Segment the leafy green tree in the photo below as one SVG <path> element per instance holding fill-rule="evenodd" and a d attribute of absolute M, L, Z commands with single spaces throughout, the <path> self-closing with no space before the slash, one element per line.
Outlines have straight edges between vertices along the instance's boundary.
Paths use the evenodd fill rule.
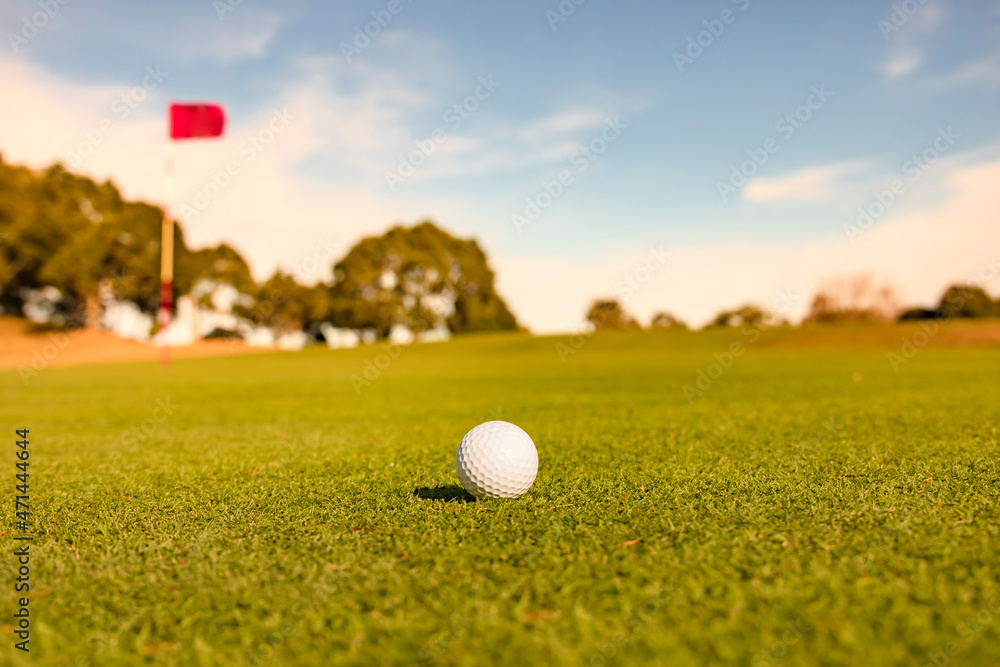
<path fill-rule="evenodd" d="M 899 311 L 894 290 L 887 284 L 878 287 L 871 275 L 860 274 L 842 277 L 829 281 L 816 292 L 804 321 L 809 322 L 831 324 L 880 322 L 891 320 Z"/>
<path fill-rule="evenodd" d="M 757 327 L 767 324 L 768 316 L 760 307 L 752 304 L 747 304 L 737 309 L 730 311 L 724 311 L 718 314 L 715 319 L 709 326 L 712 327 L 740 327 L 744 325 L 748 325 L 752 327 Z"/>
<path fill-rule="evenodd" d="M 938 319 L 942 318 L 942 314 L 939 310 L 920 307 L 913 307 L 904 310 L 898 317 L 898 321 L 908 321 L 919 320 Z"/>
<path fill-rule="evenodd" d="M 655 314 L 651 321 L 651 328 L 666 328 L 687 330 L 689 328 L 684 322 L 670 313 L 662 311 Z"/>
<path fill-rule="evenodd" d="M 518 323 L 494 288 L 494 276 L 487 263 L 486 256 L 475 241 L 455 238 L 427 220 L 411 228 L 395 227 L 382 236 L 365 238 L 352 248 L 344 258 L 335 264 L 330 291 L 329 316 L 335 326 L 357 329 L 374 329 L 381 336 L 386 336 L 394 324 L 401 324 L 417 332 L 429 329 L 444 322 L 453 333 L 518 329 Z"/>
<path fill-rule="evenodd" d="M 946 318 L 977 318 L 988 317 L 998 314 L 997 305 L 981 287 L 970 285 L 953 285 L 947 289 L 941 299 L 938 309 Z"/>
<path fill-rule="evenodd" d="M 62 293 L 61 312 L 65 325 L 93 324 L 104 298 L 130 301 L 149 314 L 155 313 L 159 304 L 162 209 L 142 202 L 125 202 L 112 182 L 99 184 L 90 179 L 72 174 L 57 164 L 40 173 L 0 161 L 0 304 L 6 312 L 22 312 L 26 290 L 54 286 Z M 175 225 L 175 294 L 187 294 L 198 280 L 207 278 L 225 281 L 248 295 L 258 291 L 244 259 L 229 245 L 195 251 L 188 250 L 181 225 Z"/>
<path fill-rule="evenodd" d="M 214 247 L 197 250 L 189 250 L 184 242 L 182 230 L 179 225 L 175 225 L 175 246 L 176 250 L 174 286 L 176 294 L 188 294 L 200 280 L 208 280 L 229 284 L 242 294 L 252 295 L 257 292 L 257 286 L 252 277 L 249 266 L 243 257 L 234 248 L 224 243 Z"/>
<path fill-rule="evenodd" d="M 104 234 L 104 264 L 102 278 L 110 288 L 111 296 L 117 300 L 132 302 L 149 315 L 155 313 L 159 307 L 160 291 L 160 255 L 162 212 L 160 208 L 141 202 L 123 202 L 117 214 L 101 226 Z M 174 241 L 183 249 L 183 238 L 178 233 Z"/>
<path fill-rule="evenodd" d="M 256 294 L 254 307 L 241 313 L 256 324 L 270 327 L 281 333 L 293 331 L 314 329 L 325 320 L 330 308 L 330 299 L 328 287 L 321 285 L 309 287 L 298 284 L 291 275 L 278 271 L 269 280 L 264 283 Z"/>
<path fill-rule="evenodd" d="M 594 326 L 595 330 L 630 329 L 640 329 L 638 322 L 624 310 L 617 300 L 598 300 L 593 303 L 586 314 L 586 320 Z"/>
<path fill-rule="evenodd" d="M 99 186 L 91 180 L 69 174 L 58 164 L 39 174 L 20 168 L 10 168 L 5 165 L 0 171 L 0 191 L 20 186 L 22 193 L 16 197 L 25 208 L 12 214 L 9 208 L 0 213 L 6 263 L 1 290 L 5 306 L 21 307 L 25 289 L 36 289 L 47 284 L 58 288 L 63 295 L 63 312 L 67 325 L 80 325 L 92 320 L 96 312 L 99 282 L 102 266 L 102 236 L 98 229 L 105 219 L 104 209 L 120 201 L 117 191 L 109 182 Z"/>

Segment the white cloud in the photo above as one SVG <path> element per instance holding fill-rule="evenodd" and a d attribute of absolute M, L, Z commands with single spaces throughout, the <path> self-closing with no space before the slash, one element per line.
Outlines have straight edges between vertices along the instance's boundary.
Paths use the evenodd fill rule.
<path fill-rule="evenodd" d="M 751 179 L 743 189 L 743 196 L 750 201 L 766 202 L 781 201 L 829 201 L 838 193 L 838 180 L 843 176 L 857 171 L 864 167 L 863 163 L 851 162 L 803 169 L 787 174 L 772 178 L 759 177 Z"/>
<path fill-rule="evenodd" d="M 517 130 L 516 134 L 522 141 L 531 142 L 555 137 L 580 130 L 597 128 L 603 125 L 607 120 L 608 116 L 596 110 L 575 110 L 556 112 L 546 117 L 533 121 Z"/>
<path fill-rule="evenodd" d="M 223 15 L 222 19 L 217 21 L 214 12 L 187 22 L 180 27 L 180 36 L 168 35 L 179 39 L 162 42 L 165 49 L 172 51 L 178 58 L 192 60 L 210 58 L 223 62 L 230 62 L 264 57 L 269 46 L 277 35 L 285 20 L 278 14 L 258 11 L 248 6 L 234 8 L 232 13 Z"/>
<path fill-rule="evenodd" d="M 944 23 L 945 13 L 943 6 L 935 1 L 918 8 L 914 14 L 906 13 L 895 4 L 888 20 L 890 25 L 894 25 L 896 29 L 886 35 L 891 44 L 887 59 L 880 66 L 881 73 L 888 79 L 894 79 L 906 76 L 920 69 L 926 61 L 924 53 L 925 49 L 919 47 L 918 43 L 934 32 Z"/>
<path fill-rule="evenodd" d="M 941 89 L 965 86 L 978 86 L 988 89 L 1000 87 L 1000 50 L 993 53 L 964 63 L 948 73 L 927 78 L 926 85 L 932 89 Z"/>
<path fill-rule="evenodd" d="M 889 58 L 881 67 L 883 74 L 888 78 L 898 78 L 909 74 L 917 70 L 924 63 L 924 58 L 921 52 L 914 47 L 893 50 Z"/>

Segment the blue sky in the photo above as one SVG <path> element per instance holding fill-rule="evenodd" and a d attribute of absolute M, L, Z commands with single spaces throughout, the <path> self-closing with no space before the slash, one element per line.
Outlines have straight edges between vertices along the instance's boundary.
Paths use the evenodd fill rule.
<path fill-rule="evenodd" d="M 741 299 L 765 300 L 782 274 L 754 283 L 752 263 L 733 268 L 730 249 L 783 249 L 785 260 L 799 267 L 803 248 L 843 246 L 845 227 L 878 190 L 901 176 L 905 160 L 930 148 L 942 127 L 959 136 L 878 224 L 903 223 L 956 201 L 955 179 L 965 170 L 996 162 L 1000 135 L 1000 2 L 767 3 L 759 0 L 673 3 L 585 1 L 556 24 L 560 2 L 471 3 L 400 0 L 394 16 L 387 1 L 351 3 L 289 2 L 277 6 L 254 2 L 91 3 L 71 0 L 16 50 L 9 40 L 40 7 L 39 2 L 7 1 L 0 10 L 6 50 L 0 61 L 11 81 L 25 82 L 24 100 L 66 98 L 56 129 L 25 125 L 31 109 L 13 110 L 0 144 L 4 158 L 40 165 L 60 158 L 108 113 L 113 98 L 139 83 L 147 66 L 170 73 L 79 169 L 118 182 L 129 195 L 161 200 L 158 147 L 140 166 L 137 147 L 156 140 L 167 100 L 215 100 L 227 106 L 231 125 L 226 141 L 211 146 L 183 145 L 179 155 L 178 203 L 190 202 L 212 172 L 237 155 L 239 141 L 266 126 L 274 108 L 284 108 L 296 118 L 234 185 L 186 225 L 194 242 L 230 241 L 245 251 L 260 275 L 295 264 L 317 235 L 328 229 L 345 245 L 396 223 L 431 217 L 456 234 L 477 237 L 493 259 L 514 310 L 541 330 L 573 328 L 589 298 L 614 294 L 617 280 L 653 246 L 702 251 L 728 289 L 678 301 L 676 282 L 707 280 L 692 272 L 653 282 L 634 308 L 648 315 L 657 305 L 696 320 Z M 852 270 L 883 271 L 906 299 L 921 298 L 929 289 L 906 277 L 906 255 L 882 262 L 871 249 L 867 265 L 854 243 L 840 250 Z M 385 175 L 440 127 L 445 135 L 411 176 L 390 191 Z M 573 179 L 530 225 L 518 230 L 512 220 L 566 169 Z M 718 185 L 754 153 L 767 156 L 745 185 L 722 201 Z M 448 110 L 474 93 L 482 77 L 498 83 L 455 128 Z M 614 118 L 621 129 L 580 172 L 577 150 L 598 138 Z M 808 277 L 790 266 L 786 276 L 805 290 L 838 272 L 836 264 Z M 958 279 L 980 259 L 956 260 L 934 280 Z M 368 23 L 371 42 L 345 58 L 343 50 Z M 530 287 L 542 281 L 552 286 L 545 299 L 568 303 L 564 310 L 550 308 Z M 993 241 L 988 216 L 974 224 L 981 237 Z M 392 20 L 373 31 L 373 11 Z M 550 277 L 545 271 L 579 272 L 580 278 Z M 591 285 L 583 278 L 601 270 L 609 274 Z M 686 50 L 701 32 L 701 53 Z M 776 124 L 798 111 L 796 126 Z M 676 54 L 696 55 L 679 69 Z"/>

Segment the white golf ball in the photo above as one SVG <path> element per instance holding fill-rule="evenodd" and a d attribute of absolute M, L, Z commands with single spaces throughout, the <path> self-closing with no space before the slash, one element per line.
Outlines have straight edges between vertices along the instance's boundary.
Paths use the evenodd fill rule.
<path fill-rule="evenodd" d="M 538 468 L 538 458 L 535 446 L 528 434 L 516 425 L 502 421 L 490 421 L 477 426 L 465 435 L 456 453 L 456 468 L 459 479 L 467 492 L 477 498 L 517 498 L 526 492 L 532 485 L 536 477 Z"/>

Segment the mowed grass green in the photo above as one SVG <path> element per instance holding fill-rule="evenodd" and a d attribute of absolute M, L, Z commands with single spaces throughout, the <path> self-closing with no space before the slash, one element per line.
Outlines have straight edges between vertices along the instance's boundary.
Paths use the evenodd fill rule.
<path fill-rule="evenodd" d="M 781 344 L 789 332 L 764 336 L 692 402 L 682 393 L 732 340 L 748 341 L 737 332 L 595 334 L 562 360 L 555 346 L 570 339 L 492 334 L 406 348 L 366 387 L 351 382 L 383 352 L 378 346 L 179 361 L 167 372 L 149 364 L 47 369 L 25 386 L 15 372 L 4 373 L 3 423 L 9 427 L 4 488 L 5 528 L 13 533 L 14 427 L 31 428 L 32 559 L 31 654 L 13 650 L 14 558 L 7 549 L 2 662 L 14 665 L 303 665 L 656 664 L 849 665 L 1000 664 L 1000 582 L 998 488 L 1000 348 L 922 349 L 896 373 L 886 359 L 891 347 Z M 453 472 L 455 448 L 468 429 L 490 419 L 512 420 L 534 437 L 541 464 L 535 486 L 520 500 L 471 502 Z"/>

